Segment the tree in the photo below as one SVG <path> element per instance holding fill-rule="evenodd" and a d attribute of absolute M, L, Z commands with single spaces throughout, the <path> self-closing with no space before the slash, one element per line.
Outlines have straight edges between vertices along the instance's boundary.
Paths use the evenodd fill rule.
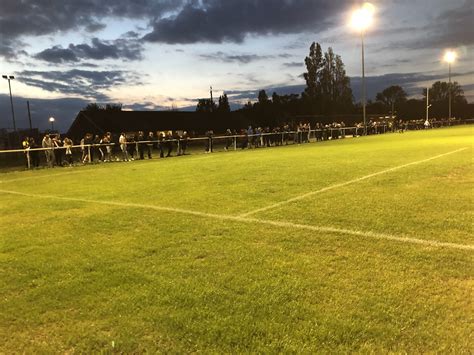
<path fill-rule="evenodd" d="M 221 113 L 227 113 L 231 111 L 227 95 L 224 92 L 224 94 L 220 96 L 218 102 L 218 106 L 217 111 Z"/>
<path fill-rule="evenodd" d="M 89 103 L 84 109 L 83 107 L 83 111 L 92 112 L 103 110 L 103 108 L 99 105 L 96 103 Z"/>
<path fill-rule="evenodd" d="M 260 90 L 258 96 L 258 103 L 263 106 L 263 105 L 267 105 L 269 102 L 268 95 L 267 95 L 265 90 Z"/>
<path fill-rule="evenodd" d="M 381 92 L 377 93 L 376 97 L 376 101 L 384 105 L 385 110 L 390 110 L 391 114 L 394 115 L 395 107 L 407 101 L 407 95 L 403 88 L 397 85 L 394 86 L 391 86 L 385 89 Z"/>
<path fill-rule="evenodd" d="M 430 109 L 430 114 L 434 117 L 444 118 L 448 116 L 449 112 L 448 104 L 449 96 L 449 83 L 438 81 L 431 86 L 429 94 L 429 101 L 432 106 Z M 462 114 L 466 111 L 467 103 L 462 87 L 456 82 L 452 82 L 451 85 L 452 111 L 452 115 L 455 117 Z M 426 101 L 426 89 L 423 89 L 424 100 Z"/>
<path fill-rule="evenodd" d="M 321 90 L 322 113 L 328 114 L 349 112 L 353 107 L 353 103 L 352 90 L 350 86 L 350 80 L 346 73 L 344 64 L 340 56 L 334 53 L 330 46 L 324 55 L 323 66 L 319 73 L 319 79 Z"/>
<path fill-rule="evenodd" d="M 429 98 L 430 102 L 433 103 L 446 101 L 447 103 L 449 96 L 449 83 L 445 82 L 437 81 L 432 86 L 430 89 Z M 456 81 L 451 83 L 451 94 L 453 102 L 463 103 L 467 102 L 464 96 L 464 92 L 461 86 Z M 424 89 L 423 92 L 424 97 L 426 98 L 426 89 Z"/>
<path fill-rule="evenodd" d="M 107 111 L 122 111 L 122 105 L 120 104 L 106 104 L 105 109 Z"/>
<path fill-rule="evenodd" d="M 344 64 L 340 56 L 334 53 L 333 49 L 329 47 L 327 52 L 323 55 L 321 47 L 318 43 L 313 42 L 310 48 L 310 54 L 305 60 L 307 71 L 304 75 L 306 82 L 306 87 L 303 94 L 303 98 L 310 113 L 316 113 L 325 114 L 350 112 L 353 108 L 353 102 L 352 91 L 350 87 L 350 80 L 346 73 Z"/>
<path fill-rule="evenodd" d="M 309 55 L 305 59 L 305 63 L 307 70 L 307 72 L 303 74 L 306 82 L 305 95 L 310 99 L 317 99 L 319 95 L 320 91 L 319 78 L 320 78 L 319 73 L 323 65 L 323 59 L 322 50 L 320 44 L 313 42 L 310 47 L 310 51 Z"/>
<path fill-rule="evenodd" d="M 122 105 L 120 104 L 106 104 L 105 106 L 97 104 L 98 103 L 90 103 L 82 110 L 85 111 L 91 112 L 100 111 L 122 111 Z"/>
<path fill-rule="evenodd" d="M 199 99 L 196 109 L 197 112 L 209 112 L 207 113 L 213 112 L 216 110 L 216 106 L 213 100 L 209 99 Z"/>

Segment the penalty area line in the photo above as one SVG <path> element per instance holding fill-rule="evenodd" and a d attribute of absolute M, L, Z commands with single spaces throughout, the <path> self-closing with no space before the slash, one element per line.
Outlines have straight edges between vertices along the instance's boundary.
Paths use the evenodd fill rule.
<path fill-rule="evenodd" d="M 314 195 L 318 194 L 334 189 L 342 187 L 375 177 L 384 174 L 388 173 L 407 167 L 427 162 L 436 159 L 459 152 L 469 148 L 465 147 L 456 150 L 438 155 L 425 159 L 401 165 L 397 166 L 374 173 L 351 180 L 345 182 L 332 185 L 323 188 L 318 190 L 309 192 L 271 205 L 250 211 L 239 215 L 241 217 L 247 217 L 254 214 L 272 209 L 278 208 L 289 203 L 301 200 Z"/>
<path fill-rule="evenodd" d="M 352 230 L 332 227 L 307 225 L 289 222 L 267 220 L 255 218 L 216 214 L 169 207 L 132 203 L 109 201 L 105 201 L 48 195 L 32 194 L 0 189 L 0 193 L 33 198 L 51 199 L 76 202 L 88 204 L 96 204 L 126 208 L 136 208 L 183 214 L 226 221 L 231 221 L 249 224 L 259 224 L 283 228 L 305 230 L 322 233 L 341 234 L 359 237 L 392 241 L 433 247 L 474 251 L 474 245 L 453 243 L 430 240 L 385 234 L 368 231 Z"/>

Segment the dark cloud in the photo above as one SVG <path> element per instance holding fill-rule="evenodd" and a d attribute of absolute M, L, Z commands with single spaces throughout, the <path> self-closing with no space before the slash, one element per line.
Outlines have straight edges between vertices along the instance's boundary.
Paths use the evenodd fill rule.
<path fill-rule="evenodd" d="M 25 51 L 18 48 L 22 48 L 26 45 L 23 42 L 19 41 L 15 41 L 3 38 L 3 40 L 0 35 L 0 57 L 2 57 L 8 62 L 17 60 L 20 56 L 24 55 L 28 55 L 29 54 Z"/>
<path fill-rule="evenodd" d="M 82 28 L 91 31 L 101 29 L 104 25 L 98 20 L 107 17 L 129 18 L 133 19 L 147 17 L 145 18 L 159 17 L 166 13 L 175 10 L 181 6 L 182 0 L 142 0 L 138 1 L 122 0 L 89 0 L 85 1 L 71 0 L 52 1 L 38 0 L 1 0 L 0 27 L 2 31 L 2 36 L 9 39 L 25 35 L 42 35 Z"/>
<path fill-rule="evenodd" d="M 455 48 L 463 46 L 470 46 L 474 45 L 474 26 L 472 25 L 474 18 L 474 2 L 471 0 L 465 0 L 460 6 L 445 11 L 430 20 L 429 24 L 418 27 L 409 26 L 401 28 L 397 28 L 386 30 L 381 30 L 379 34 L 383 35 L 388 34 L 407 35 L 406 39 L 393 42 L 386 46 L 381 47 L 380 50 L 395 49 L 400 49 Z"/>
<path fill-rule="evenodd" d="M 1 0 L 0 23 L 1 34 L 0 39 L 0 56 L 7 58 L 13 58 L 12 53 L 19 53 L 10 45 L 13 40 L 26 36 L 34 36 L 47 35 L 74 30 L 83 29 L 88 32 L 95 32 L 104 28 L 104 23 L 100 21 L 107 17 L 128 18 L 132 19 L 143 18 L 149 19 L 162 16 L 181 7 L 184 0 L 142 0 L 138 1 L 120 0 L 89 0 L 85 1 L 71 0 L 52 1 L 38 0 Z"/>
<path fill-rule="evenodd" d="M 101 40 L 97 38 L 93 38 L 90 44 L 80 44 L 78 45 L 70 44 L 67 49 L 60 46 L 55 46 L 45 50 L 35 55 L 35 58 L 52 63 L 77 62 L 81 60 L 95 60 L 114 59 L 137 60 L 142 59 L 142 55 L 143 47 L 140 42 L 133 39 L 120 38 L 112 41 Z"/>
<path fill-rule="evenodd" d="M 145 39 L 152 42 L 175 43 L 191 43 L 206 42 L 219 43 L 228 41 L 239 43 L 243 41 L 247 35 L 255 34 L 260 35 L 290 33 L 296 33 L 304 31 L 322 31 L 332 25 L 336 15 L 347 5 L 346 1 L 336 0 L 230 0 L 223 1 L 214 0 L 202 0 L 198 1 L 188 1 L 177 14 L 166 18 L 158 18 L 153 25 L 153 31 L 146 35 Z"/>
<path fill-rule="evenodd" d="M 199 57 L 206 60 L 217 61 L 227 63 L 238 62 L 236 63 L 246 64 L 257 61 L 275 58 L 288 58 L 293 56 L 286 53 L 281 54 L 277 56 L 269 55 L 245 54 L 230 54 L 220 51 L 215 53 L 203 54 L 199 55 Z"/>
<path fill-rule="evenodd" d="M 386 88 L 393 85 L 399 85 L 403 87 L 407 93 L 411 96 L 421 95 L 422 87 L 422 83 L 427 82 L 433 82 L 446 79 L 446 75 L 433 73 L 432 74 L 420 73 L 393 73 L 384 75 L 366 77 L 367 95 L 368 99 L 374 100 L 377 93 L 382 91 Z M 301 94 L 305 88 L 305 84 L 300 85 L 274 86 L 260 88 L 253 90 L 234 90 L 226 91 L 231 101 L 236 102 L 249 99 L 256 100 L 260 89 L 264 89 L 269 96 L 274 92 L 280 95 L 287 94 Z M 355 101 L 360 101 L 361 93 L 361 77 L 351 77 L 351 86 Z M 463 73 L 453 73 L 453 80 L 458 76 L 474 75 L 474 71 Z M 471 89 L 471 85 L 462 86 L 467 91 Z"/>
<path fill-rule="evenodd" d="M 303 62 L 286 62 L 288 63 L 283 63 L 283 66 L 290 68 L 297 68 L 305 66 Z"/>
<path fill-rule="evenodd" d="M 223 52 L 219 51 L 219 52 L 207 54 L 202 54 L 198 56 L 201 58 L 207 60 L 225 62 L 223 63 L 239 62 L 237 63 L 247 64 L 255 61 L 267 59 L 272 57 L 267 55 L 263 56 L 254 54 L 227 54 Z"/>
<path fill-rule="evenodd" d="M 140 78 L 136 73 L 116 70 L 106 71 L 91 71 L 75 69 L 67 71 L 33 71 L 27 70 L 15 73 L 17 80 L 27 85 L 40 88 L 46 91 L 69 95 L 80 96 L 90 98 L 99 101 L 107 101 L 111 99 L 103 92 L 115 86 L 140 84 Z"/>

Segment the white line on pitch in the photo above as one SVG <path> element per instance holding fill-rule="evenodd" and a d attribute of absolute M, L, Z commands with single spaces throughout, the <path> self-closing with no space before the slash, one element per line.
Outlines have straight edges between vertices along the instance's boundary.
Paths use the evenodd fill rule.
<path fill-rule="evenodd" d="M 425 159 L 401 165 L 387 169 L 374 173 L 345 182 L 332 185 L 326 187 L 318 190 L 309 192 L 271 205 L 250 211 L 239 215 L 241 217 L 245 217 L 261 212 L 280 207 L 280 206 L 285 205 L 292 202 L 301 200 L 314 195 L 328 191 L 333 189 L 342 187 L 358 182 L 380 175 L 395 171 L 407 167 L 423 163 L 465 150 L 469 148 L 465 147 L 450 152 L 438 155 Z"/>
<path fill-rule="evenodd" d="M 393 241 L 442 248 L 465 250 L 474 250 L 474 245 L 443 242 L 433 240 L 429 240 L 385 234 L 368 231 L 351 230 L 331 227 L 306 225 L 288 222 L 266 220 L 260 219 L 237 216 L 223 215 L 195 211 L 176 208 L 142 204 L 108 201 L 93 200 L 60 196 L 32 194 L 0 189 L 0 193 L 16 195 L 27 197 L 36 198 L 52 199 L 77 202 L 86 203 L 90 203 L 129 208 L 136 208 L 177 213 L 201 217 L 208 218 L 246 223 L 254 223 L 284 228 L 305 230 L 337 234 L 341 234 Z"/>

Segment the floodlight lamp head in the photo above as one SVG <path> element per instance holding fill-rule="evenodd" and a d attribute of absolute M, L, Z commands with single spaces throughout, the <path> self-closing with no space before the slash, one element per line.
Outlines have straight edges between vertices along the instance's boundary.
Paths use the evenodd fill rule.
<path fill-rule="evenodd" d="M 359 8 L 353 11 L 350 23 L 352 27 L 356 30 L 360 32 L 365 32 L 372 24 L 374 20 L 375 7 L 370 3 L 366 2 Z"/>
<path fill-rule="evenodd" d="M 455 61 L 457 56 L 456 52 L 455 52 L 451 50 L 447 50 L 444 56 L 444 61 L 450 64 L 454 62 Z"/>
<path fill-rule="evenodd" d="M 54 122 L 55 120 L 55 118 L 54 117 L 50 117 L 49 120 L 49 122 Z"/>

